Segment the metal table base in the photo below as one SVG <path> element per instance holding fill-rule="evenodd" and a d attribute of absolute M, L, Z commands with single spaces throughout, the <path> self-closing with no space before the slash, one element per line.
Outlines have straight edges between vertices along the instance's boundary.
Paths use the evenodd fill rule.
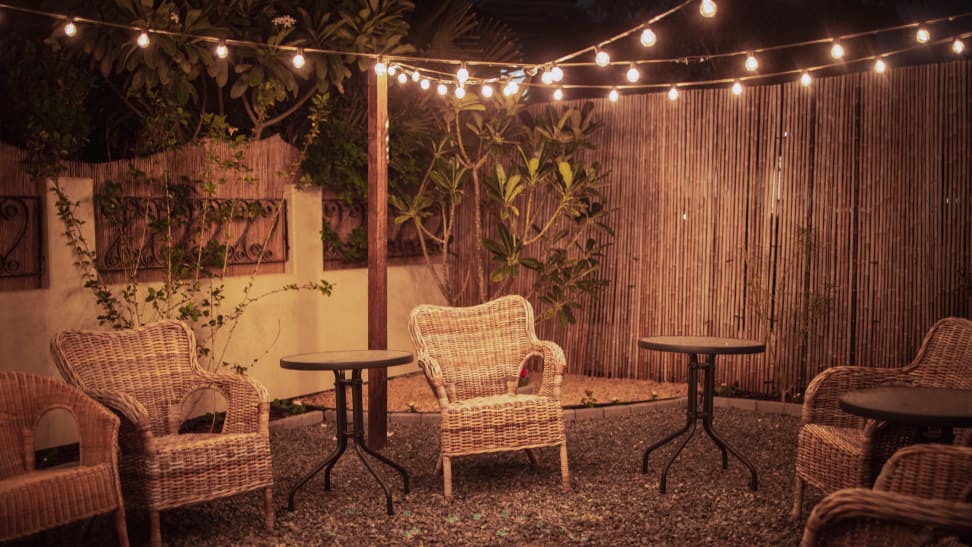
<path fill-rule="evenodd" d="M 375 471 L 362 451 L 397 471 L 402 478 L 404 495 L 409 493 L 409 479 L 406 470 L 398 464 L 369 448 L 366 444 L 364 436 L 364 429 L 361 369 L 353 369 L 350 381 L 346 378 L 343 370 L 334 370 L 337 432 L 337 445 L 334 451 L 322 462 L 298 481 L 290 490 L 288 498 L 288 510 L 294 512 L 294 498 L 297 490 L 323 469 L 324 473 L 324 491 L 330 491 L 330 474 L 335 464 L 344 453 L 348 445 L 348 440 L 351 439 L 354 451 L 367 469 L 377 481 L 385 493 L 387 505 L 387 514 L 394 515 L 392 496 L 389 487 Z M 353 419 L 351 432 L 347 432 L 347 419 L 345 386 L 351 386 Z"/>
<path fill-rule="evenodd" d="M 751 490 L 757 490 L 757 474 L 754 466 L 714 431 L 712 427 L 714 387 L 714 374 L 715 354 L 707 354 L 705 362 L 700 364 L 697 354 L 691 352 L 688 369 L 688 395 L 686 423 L 684 427 L 650 446 L 643 452 L 642 473 L 647 473 L 649 456 L 652 451 L 688 432 L 670 459 L 663 468 L 660 480 L 660 493 L 665 494 L 667 476 L 669 469 L 689 440 L 694 435 L 698 419 L 702 420 L 703 429 L 719 448 L 722 453 L 722 468 L 727 470 L 728 464 L 727 451 L 731 453 L 749 469 L 751 475 L 750 486 Z M 697 385 L 698 381 L 698 371 L 701 367 L 703 372 L 702 411 L 699 410 Z"/>

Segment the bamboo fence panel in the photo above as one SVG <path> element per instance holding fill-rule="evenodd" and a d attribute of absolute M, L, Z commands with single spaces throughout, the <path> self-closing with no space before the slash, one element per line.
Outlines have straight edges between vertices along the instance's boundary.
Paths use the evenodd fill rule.
<path fill-rule="evenodd" d="M 638 336 L 698 333 L 766 340 L 766 353 L 722 359 L 716 375 L 719 383 L 738 383 L 741 389 L 769 393 L 799 390 L 825 367 L 848 363 L 887 367 L 908 364 L 932 322 L 948 315 L 969 317 L 972 306 L 972 89 L 972 62 L 962 62 L 901 68 L 883 74 L 863 73 L 817 79 L 809 89 L 793 83 L 753 87 L 737 98 L 724 89 L 684 90 L 674 103 L 661 93 L 622 97 L 620 102 L 593 101 L 604 124 L 592 155 L 610 174 L 606 192 L 613 210 L 609 222 L 617 233 L 601 267 L 610 287 L 588 301 L 575 326 L 540 324 L 540 335 L 558 341 L 566 350 L 570 372 L 684 382 L 685 356 L 637 350 Z M 455 261 L 468 264 L 477 243 L 460 236 Z M 530 286 L 522 281 L 509 292 L 524 291 Z M 807 324 L 808 309 L 820 315 Z"/>

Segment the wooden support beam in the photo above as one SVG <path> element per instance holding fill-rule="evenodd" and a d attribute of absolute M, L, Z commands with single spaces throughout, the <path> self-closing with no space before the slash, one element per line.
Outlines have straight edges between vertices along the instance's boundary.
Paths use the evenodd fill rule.
<path fill-rule="evenodd" d="M 387 349 L 387 242 L 388 130 L 387 99 L 387 74 L 376 74 L 374 70 L 368 70 L 368 212 L 367 216 L 368 236 L 368 349 Z M 387 432 L 387 377 L 386 368 L 368 370 L 368 444 L 373 450 L 385 447 Z"/>

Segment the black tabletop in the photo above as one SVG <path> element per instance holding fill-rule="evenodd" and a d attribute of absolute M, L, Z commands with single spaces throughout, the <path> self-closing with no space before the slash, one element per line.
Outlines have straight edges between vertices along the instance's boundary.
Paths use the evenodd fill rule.
<path fill-rule="evenodd" d="M 900 386 L 885 386 L 851 391 L 839 396 L 839 407 L 846 412 L 870 418 L 912 425 L 932 425 L 944 427 L 972 427 L 972 390 Z"/>
<path fill-rule="evenodd" d="M 638 339 L 638 346 L 642 348 L 662 351 L 699 354 L 750 354 L 764 352 L 765 344 L 760 342 L 744 339 L 701 336 L 656 336 Z"/>
<path fill-rule="evenodd" d="M 340 370 L 353 370 L 373 368 L 381 368 L 410 363 L 413 359 L 412 353 L 404 351 L 388 350 L 358 350 L 356 351 L 332 351 L 300 354 L 285 356 L 280 359 L 280 366 L 285 369 L 327 371 Z"/>

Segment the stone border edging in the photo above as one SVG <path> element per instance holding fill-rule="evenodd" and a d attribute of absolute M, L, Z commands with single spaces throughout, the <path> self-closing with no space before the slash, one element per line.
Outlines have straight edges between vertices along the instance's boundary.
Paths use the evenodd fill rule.
<path fill-rule="evenodd" d="M 648 414 L 656 410 L 674 407 L 685 408 L 687 396 L 670 399 L 588 408 L 564 409 L 565 422 L 620 416 Z M 740 398 L 714 397 L 714 407 L 724 408 L 728 407 L 768 414 L 784 414 L 797 417 L 802 416 L 802 404 Z M 270 430 L 287 429 L 333 421 L 335 417 L 334 410 L 328 409 L 323 411 L 317 410 L 276 420 L 270 422 Z M 389 412 L 389 422 L 404 424 L 439 424 L 440 414 L 436 412 L 421 413 L 399 412 Z M 364 417 L 367 421 L 367 411 Z"/>

